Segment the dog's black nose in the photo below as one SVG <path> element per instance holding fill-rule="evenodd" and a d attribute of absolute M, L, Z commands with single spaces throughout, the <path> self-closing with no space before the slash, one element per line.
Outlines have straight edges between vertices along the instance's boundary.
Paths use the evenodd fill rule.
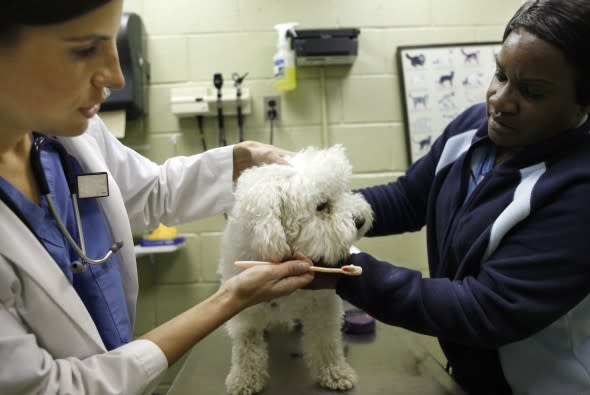
<path fill-rule="evenodd" d="M 356 228 L 359 229 L 365 224 L 365 218 L 361 216 L 354 216 L 353 218 Z"/>

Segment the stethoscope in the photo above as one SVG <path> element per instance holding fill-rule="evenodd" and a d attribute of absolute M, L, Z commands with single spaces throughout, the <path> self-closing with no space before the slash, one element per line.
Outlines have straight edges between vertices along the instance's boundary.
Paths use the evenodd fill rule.
<path fill-rule="evenodd" d="M 81 261 L 75 261 L 71 263 L 70 268 L 73 273 L 80 273 L 85 270 L 87 265 L 99 265 L 105 262 L 124 245 L 122 240 L 114 243 L 102 258 L 93 259 L 87 256 L 85 252 L 85 242 L 78 204 L 78 197 L 77 186 L 73 176 L 70 163 L 70 159 L 64 147 L 54 139 L 44 136 L 38 136 L 33 139 L 30 158 L 33 174 L 42 196 L 46 198 L 49 209 L 56 222 L 58 227 L 71 246 L 79 256 Z M 49 146 L 55 149 L 59 156 L 70 193 L 80 244 L 77 243 L 70 233 L 61 219 L 53 200 L 41 161 L 41 153 L 44 148 Z"/>
<path fill-rule="evenodd" d="M 80 261 L 75 261 L 71 263 L 70 270 L 75 273 L 80 273 L 84 271 L 87 265 L 99 265 L 105 262 L 124 245 L 122 240 L 114 243 L 102 258 L 93 259 L 87 256 L 85 250 L 85 242 L 78 204 L 78 189 L 77 184 L 74 180 L 70 159 L 64 147 L 55 139 L 44 136 L 34 136 L 31 149 L 30 158 L 34 178 L 39 188 L 41 195 L 45 197 L 50 211 L 55 220 L 60 231 L 64 236 L 80 258 Z M 76 225 L 80 241 L 79 245 L 70 233 L 61 219 L 50 193 L 49 187 L 41 161 L 41 153 L 44 148 L 49 146 L 53 147 L 58 154 L 68 186 L 73 207 Z M 33 233 L 34 231 L 7 196 L 2 192 L 0 198 L 26 223 Z M 107 98 L 110 94 L 110 90 L 105 87 L 104 92 Z"/>

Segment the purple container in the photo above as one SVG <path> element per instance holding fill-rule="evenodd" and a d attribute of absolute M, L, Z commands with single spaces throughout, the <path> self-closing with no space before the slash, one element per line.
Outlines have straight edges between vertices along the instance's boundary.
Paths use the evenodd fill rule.
<path fill-rule="evenodd" d="M 371 334 L 375 333 L 375 319 L 363 311 L 361 310 L 350 310 L 345 312 L 344 323 L 343 328 L 343 332 L 347 334 Z"/>

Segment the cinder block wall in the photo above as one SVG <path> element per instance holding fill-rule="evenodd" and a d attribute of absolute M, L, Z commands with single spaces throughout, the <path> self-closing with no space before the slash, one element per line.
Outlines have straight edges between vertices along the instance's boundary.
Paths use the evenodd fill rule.
<path fill-rule="evenodd" d="M 172 155 L 189 155 L 202 151 L 195 118 L 178 119 L 170 110 L 170 88 L 182 86 L 212 86 L 213 73 L 223 73 L 226 86 L 231 86 L 231 73 L 249 73 L 243 85 L 252 94 L 252 113 L 245 117 L 245 138 L 269 142 L 269 124 L 263 119 L 263 96 L 281 95 L 282 118 L 274 127 L 274 144 L 294 151 L 309 145 L 324 146 L 338 143 L 345 145 L 354 170 L 353 188 L 391 181 L 405 172 L 408 166 L 399 76 L 395 56 L 397 46 L 444 43 L 499 41 L 505 23 L 523 1 L 516 0 L 365 0 L 361 2 L 352 0 L 224 0 L 220 1 L 188 0 L 125 0 L 125 10 L 139 13 L 145 25 L 147 56 L 151 65 L 148 113 L 143 119 L 129 123 L 124 143 L 160 163 Z M 136 334 L 141 334 L 211 294 L 219 286 L 216 271 L 223 217 L 219 216 L 178 227 L 187 237 L 187 247 L 179 252 L 139 258 L 140 288 Z M 293 92 L 281 94 L 272 87 L 272 57 L 275 51 L 276 37 L 273 24 L 297 20 L 299 28 L 360 27 L 358 58 L 352 66 L 298 68 L 298 88 Z M 362 240 L 357 246 L 385 260 L 427 272 L 424 231 L 400 236 Z M 215 118 L 205 118 L 206 137 L 209 147 L 216 146 L 218 139 Z M 236 118 L 226 118 L 227 141 L 231 143 L 238 141 Z M 182 365 L 178 362 L 170 370 L 160 390 L 164 393 Z M 442 360 L 435 342 L 430 337 L 422 336 L 418 339 Z"/>

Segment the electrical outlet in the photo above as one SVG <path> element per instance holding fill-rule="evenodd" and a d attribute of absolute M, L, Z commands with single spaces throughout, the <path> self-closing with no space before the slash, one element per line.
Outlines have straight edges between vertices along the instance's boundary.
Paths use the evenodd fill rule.
<path fill-rule="evenodd" d="M 280 96 L 267 96 L 263 98 L 264 108 L 264 120 L 271 120 L 277 121 L 281 119 L 281 105 Z M 274 110 L 274 119 L 272 116 Z"/>

